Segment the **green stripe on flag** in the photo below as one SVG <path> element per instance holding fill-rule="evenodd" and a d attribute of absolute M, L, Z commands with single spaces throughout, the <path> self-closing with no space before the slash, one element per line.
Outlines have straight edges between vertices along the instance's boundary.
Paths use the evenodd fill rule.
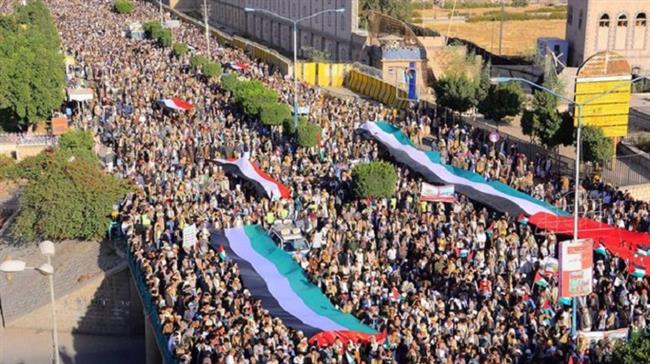
<path fill-rule="evenodd" d="M 333 305 L 320 289 L 311 282 L 303 270 L 292 258 L 288 253 L 280 249 L 261 227 L 257 225 L 248 225 L 244 227 L 244 231 L 251 241 L 251 245 L 256 252 L 273 263 L 278 270 L 288 281 L 293 290 L 312 311 L 319 315 L 326 317 L 351 331 L 355 331 L 369 334 L 373 334 L 377 333 L 374 329 L 362 323 L 352 315 L 344 313 L 336 309 Z"/>

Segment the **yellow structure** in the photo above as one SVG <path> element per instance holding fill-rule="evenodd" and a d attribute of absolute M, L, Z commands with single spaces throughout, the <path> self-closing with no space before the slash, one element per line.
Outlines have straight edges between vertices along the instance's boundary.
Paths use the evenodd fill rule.
<path fill-rule="evenodd" d="M 314 86 L 331 87 L 342 87 L 344 82 L 345 74 L 350 68 L 350 64 L 325 63 L 305 62 L 299 62 L 296 66 L 296 72 L 298 79 Z"/>
<path fill-rule="evenodd" d="M 382 80 L 354 69 L 353 69 L 348 72 L 347 87 L 351 90 L 362 95 L 364 95 L 383 103 L 398 108 L 404 108 L 408 107 L 407 92 L 401 89 L 398 89 L 393 85 Z"/>
<path fill-rule="evenodd" d="M 605 136 L 612 138 L 627 136 L 631 88 L 631 72 L 630 67 L 626 59 L 618 54 L 611 52 L 602 52 L 596 54 L 584 63 L 580 68 L 577 75 L 575 89 L 575 103 L 583 105 L 581 115 L 576 114 L 575 126 L 578 122 L 578 117 L 582 117 L 582 126 L 596 126 L 601 127 Z"/>

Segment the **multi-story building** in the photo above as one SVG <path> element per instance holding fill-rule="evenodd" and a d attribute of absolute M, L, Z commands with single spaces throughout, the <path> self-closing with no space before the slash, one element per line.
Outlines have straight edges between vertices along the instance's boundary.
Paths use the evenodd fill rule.
<path fill-rule="evenodd" d="M 569 42 L 569 66 L 578 66 L 594 54 L 600 51 L 610 50 L 618 53 L 626 57 L 634 74 L 645 74 L 650 73 L 650 28 L 648 22 L 650 14 L 650 0 L 569 0 L 566 27 L 566 38 Z"/>
<path fill-rule="evenodd" d="M 326 9 L 335 9 L 346 8 L 343 13 L 328 13 L 300 22 L 298 28 L 298 42 L 299 56 L 308 57 L 314 50 L 332 60 L 348 61 L 356 59 L 365 39 L 362 35 L 358 34 L 358 0 L 207 0 L 210 8 L 210 21 L 215 25 L 224 26 L 233 32 L 249 38 L 257 40 L 290 54 L 293 48 L 292 29 L 292 23 L 263 12 L 246 12 L 245 8 L 264 9 L 290 19 L 296 19 L 308 16 Z"/>

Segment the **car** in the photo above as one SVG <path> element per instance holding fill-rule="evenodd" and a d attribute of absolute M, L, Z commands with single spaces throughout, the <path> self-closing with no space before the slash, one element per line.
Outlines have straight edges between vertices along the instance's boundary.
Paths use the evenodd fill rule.
<path fill-rule="evenodd" d="M 300 229 L 290 220 L 278 220 L 269 228 L 268 233 L 271 238 L 285 251 L 292 253 L 298 251 L 303 254 L 307 254 L 312 247 L 302 234 Z"/>

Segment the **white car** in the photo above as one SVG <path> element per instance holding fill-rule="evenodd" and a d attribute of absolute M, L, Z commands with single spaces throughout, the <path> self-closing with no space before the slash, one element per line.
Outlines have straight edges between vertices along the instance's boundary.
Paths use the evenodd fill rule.
<path fill-rule="evenodd" d="M 298 251 L 303 254 L 307 254 L 311 248 L 309 242 L 305 239 L 300 230 L 291 220 L 286 220 L 282 221 L 276 221 L 268 231 L 269 236 L 284 250 L 291 253 Z"/>

